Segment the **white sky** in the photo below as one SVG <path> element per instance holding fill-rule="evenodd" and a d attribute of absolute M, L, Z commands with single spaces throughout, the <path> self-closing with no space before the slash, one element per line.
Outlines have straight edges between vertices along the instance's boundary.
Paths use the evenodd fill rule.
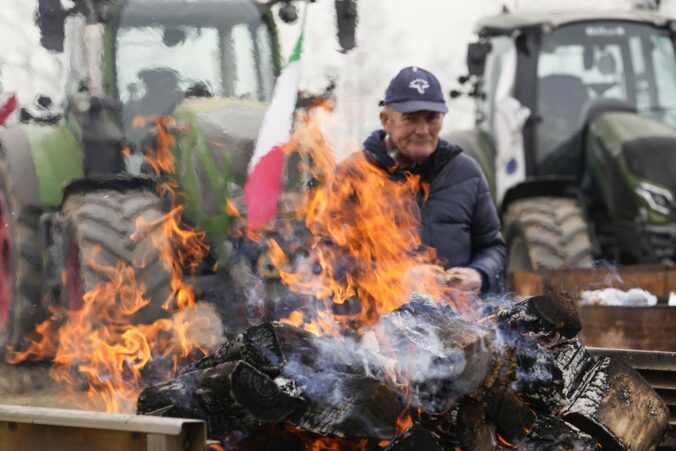
<path fill-rule="evenodd" d="M 345 154 L 358 147 L 367 133 L 377 127 L 377 105 L 389 80 L 405 65 L 418 65 L 436 73 L 446 93 L 457 86 L 457 77 L 463 74 L 466 46 L 473 38 L 472 31 L 477 20 L 484 15 L 498 14 L 504 4 L 512 10 L 541 10 L 589 8 L 591 3 L 595 9 L 628 9 L 632 3 L 643 0 L 529 0 L 359 0 L 359 24 L 357 30 L 357 48 L 346 54 L 338 52 L 335 21 L 334 0 L 319 0 L 309 5 L 302 65 L 301 89 L 317 93 L 323 91 L 331 78 L 337 81 L 338 108 L 332 119 L 335 126 L 327 127 L 338 154 Z M 38 46 L 39 34 L 32 22 L 36 0 L 0 0 L 0 56 L 0 69 L 5 89 L 17 91 L 21 102 L 28 103 L 40 92 L 54 92 L 61 82 L 59 58 Z M 447 129 L 467 128 L 472 124 L 472 105 L 467 99 L 453 100 L 445 125 Z M 294 25 L 279 23 L 283 54 L 288 55 L 299 33 L 300 22 Z M 676 16 L 676 0 L 663 0 L 664 13 Z"/>

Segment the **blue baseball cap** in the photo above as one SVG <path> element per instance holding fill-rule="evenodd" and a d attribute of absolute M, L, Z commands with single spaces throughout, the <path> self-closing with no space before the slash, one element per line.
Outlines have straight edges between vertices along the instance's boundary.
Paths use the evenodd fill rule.
<path fill-rule="evenodd" d="M 380 102 L 381 107 L 387 105 L 392 106 L 395 111 L 402 113 L 407 113 L 419 111 L 430 111 L 444 113 L 448 112 L 443 93 L 439 81 L 433 74 L 426 70 L 415 66 L 411 66 L 403 69 L 392 79 L 385 93 L 385 99 Z"/>

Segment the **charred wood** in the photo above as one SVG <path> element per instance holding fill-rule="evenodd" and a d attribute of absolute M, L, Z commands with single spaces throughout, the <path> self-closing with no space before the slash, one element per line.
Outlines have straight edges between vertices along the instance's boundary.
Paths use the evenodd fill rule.
<path fill-rule="evenodd" d="M 221 344 L 216 351 L 182 370 L 182 374 L 197 370 L 206 369 L 229 361 L 243 360 L 259 370 L 273 377 L 279 375 L 287 361 L 285 352 L 291 354 L 304 355 L 310 357 L 317 353 L 312 341 L 311 334 L 299 328 L 275 322 L 268 322 L 260 325 L 251 327 L 239 334 L 233 339 Z"/>
<path fill-rule="evenodd" d="M 557 417 L 550 415 L 540 415 L 535 421 L 531 432 L 526 439 L 518 444 L 519 449 L 537 451 L 545 449 L 557 449 L 587 451 L 597 451 L 599 448 L 596 440 L 589 435 L 581 431 L 574 426 Z"/>
<path fill-rule="evenodd" d="M 439 444 L 434 436 L 430 432 L 419 425 L 413 425 L 397 436 L 391 441 L 385 449 L 385 451 L 416 451 L 420 450 L 433 451 L 442 451 L 443 449 Z"/>
<path fill-rule="evenodd" d="M 264 422 L 281 422 L 296 408 L 296 401 L 281 391 L 272 379 L 244 361 L 222 363 L 214 367 L 195 371 L 183 375 L 167 383 L 146 388 L 140 395 L 137 409 L 139 414 L 148 414 L 163 410 L 162 415 L 167 416 L 189 418 L 200 418 L 207 421 L 210 436 L 226 435 L 236 431 L 250 431 Z"/>
<path fill-rule="evenodd" d="M 488 414 L 496 424 L 498 432 L 509 441 L 518 443 L 524 440 L 532 429 L 537 417 L 534 411 L 529 407 L 527 403 L 511 391 L 507 391 L 501 396 L 493 401 L 488 408 Z"/>
<path fill-rule="evenodd" d="M 335 383 L 339 385 L 338 391 L 334 391 L 337 387 L 327 388 L 322 397 L 317 393 L 311 398 L 306 396 L 300 407 L 286 421 L 304 430 L 323 435 L 332 435 L 340 437 L 369 438 L 387 439 L 393 437 L 396 431 L 396 422 L 397 418 L 404 408 L 397 394 L 388 388 L 380 381 L 368 377 L 350 374 L 341 374 L 337 373 Z"/>
<path fill-rule="evenodd" d="M 564 338 L 574 338 L 582 328 L 574 299 L 564 292 L 557 292 L 545 295 L 532 297 L 515 304 L 508 309 L 501 310 L 498 314 L 499 323 L 513 330 L 517 330 L 523 333 L 530 333 L 539 335 L 543 337 L 554 338 L 557 334 Z"/>
<path fill-rule="evenodd" d="M 605 357 L 598 360 L 592 369 L 588 371 L 583 382 L 573 396 L 572 402 L 563 413 L 563 419 L 595 437 L 605 449 L 624 449 L 641 450 L 650 448 L 659 441 L 668 426 L 669 412 L 663 401 L 654 390 L 639 374 L 620 359 L 609 357 Z"/>
<path fill-rule="evenodd" d="M 492 330 L 462 319 L 448 304 L 437 304 L 427 298 L 417 295 L 413 295 L 410 302 L 391 313 L 382 317 L 377 327 L 391 339 L 398 362 L 410 362 L 412 354 L 418 362 L 426 362 L 429 371 L 422 371 L 417 367 L 408 368 L 405 375 L 412 381 L 413 394 L 418 407 L 431 414 L 437 414 L 449 410 L 460 397 L 473 391 L 480 387 L 489 374 L 494 369 L 497 356 L 494 352 Z"/>

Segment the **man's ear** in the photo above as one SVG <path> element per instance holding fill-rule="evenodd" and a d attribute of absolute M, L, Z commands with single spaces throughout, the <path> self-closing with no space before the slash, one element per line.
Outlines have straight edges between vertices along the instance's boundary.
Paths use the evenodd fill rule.
<path fill-rule="evenodd" d="M 385 110 L 381 111 L 379 115 L 382 127 L 387 133 L 389 129 L 389 115 Z"/>

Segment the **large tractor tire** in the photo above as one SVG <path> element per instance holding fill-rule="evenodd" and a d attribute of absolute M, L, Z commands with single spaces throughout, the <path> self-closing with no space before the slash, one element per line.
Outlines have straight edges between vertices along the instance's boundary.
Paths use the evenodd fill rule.
<path fill-rule="evenodd" d="M 516 201 L 510 204 L 503 218 L 503 224 L 508 252 L 508 260 L 507 271 L 532 271 L 540 269 L 585 268 L 593 266 L 593 249 L 588 226 L 583 213 L 574 198 L 535 197 Z"/>
<path fill-rule="evenodd" d="M 41 242 L 38 231 L 40 219 L 40 211 L 32 207 L 22 206 L 15 195 L 15 188 L 6 161 L 0 158 L 0 353 L 4 351 L 6 344 L 16 348 L 22 347 L 22 341 L 34 329 L 36 325 L 47 317 L 42 300 L 42 278 L 43 268 Z"/>
<path fill-rule="evenodd" d="M 117 273 L 111 270 L 121 264 L 132 269 L 138 285 L 145 287 L 144 297 L 152 302 L 136 314 L 133 320 L 148 323 L 165 315 L 162 306 L 171 294 L 171 274 L 166 257 L 171 245 L 168 239 L 161 234 L 161 219 L 164 215 L 160 198 L 150 189 L 133 189 L 122 191 L 102 189 L 70 194 L 62 206 L 63 228 L 62 256 L 63 260 L 61 303 L 71 310 L 79 310 L 83 305 L 83 296 L 99 284 L 109 282 Z M 142 232 L 137 233 L 137 221 L 143 224 Z"/>

